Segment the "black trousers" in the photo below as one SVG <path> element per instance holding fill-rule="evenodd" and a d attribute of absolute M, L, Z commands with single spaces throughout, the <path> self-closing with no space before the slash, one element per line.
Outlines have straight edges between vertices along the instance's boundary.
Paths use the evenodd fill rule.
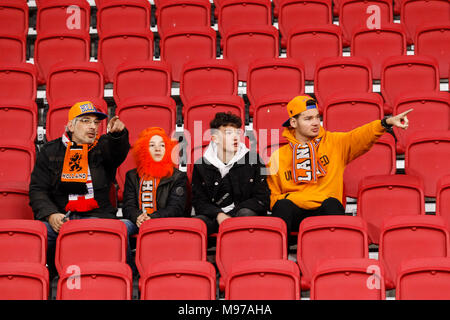
<path fill-rule="evenodd" d="M 301 208 L 296 205 L 291 201 L 287 199 L 278 200 L 275 204 L 272 209 L 272 216 L 279 217 L 285 221 L 287 226 L 287 234 L 289 235 L 292 231 L 297 232 L 299 229 L 300 224 L 305 218 L 313 216 L 330 215 L 345 215 L 345 209 L 341 202 L 335 198 L 331 197 L 323 201 L 322 205 L 316 209 L 312 210 L 308 210 Z"/>
<path fill-rule="evenodd" d="M 198 218 L 204 221 L 207 227 L 207 230 L 208 236 L 213 233 L 217 233 L 219 228 L 219 225 L 215 217 L 212 217 L 204 215 L 197 215 L 193 218 Z M 243 208 L 239 210 L 238 210 L 235 215 L 232 216 L 234 217 L 257 216 L 258 216 L 258 214 L 252 210 L 247 208 Z"/>

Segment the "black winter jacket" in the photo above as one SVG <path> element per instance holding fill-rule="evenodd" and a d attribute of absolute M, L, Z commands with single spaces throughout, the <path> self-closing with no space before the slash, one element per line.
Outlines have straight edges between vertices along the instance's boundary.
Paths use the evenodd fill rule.
<path fill-rule="evenodd" d="M 156 201 L 157 211 L 151 214 L 151 218 L 172 217 L 181 217 L 185 215 L 187 195 L 187 175 L 179 170 L 175 168 L 172 176 L 161 179 L 156 192 Z M 137 218 L 142 212 L 139 206 L 139 191 L 140 179 L 136 169 L 131 169 L 126 175 L 123 198 L 123 206 L 122 210 L 124 218 L 136 223 Z"/>
<path fill-rule="evenodd" d="M 66 149 L 60 137 L 47 143 L 43 146 L 39 153 L 31 176 L 29 192 L 30 204 L 33 210 L 36 220 L 45 220 L 50 215 L 54 213 L 65 213 L 65 207 L 68 201 L 68 194 L 61 189 L 61 177 Z M 117 209 L 111 204 L 109 196 L 111 186 L 115 178 L 117 168 L 125 159 L 130 148 L 127 129 L 121 132 L 113 134 L 109 133 L 101 136 L 97 144 L 93 149 L 89 151 L 88 158 L 89 167 L 91 172 L 94 190 L 94 196 L 100 208 L 88 212 L 78 213 L 82 215 L 101 218 L 116 218 Z"/>
<path fill-rule="evenodd" d="M 252 210 L 259 215 L 266 215 L 269 209 L 270 199 L 270 191 L 268 187 L 264 173 L 266 167 L 259 156 L 248 152 L 244 155 L 245 161 L 240 160 L 232 166 L 228 174 L 230 177 L 235 208 L 226 214 L 233 216 L 240 208 L 247 208 Z M 198 161 L 194 165 L 192 177 L 192 193 L 193 197 L 192 202 L 195 211 L 195 215 L 205 215 L 214 218 L 223 210 L 214 203 L 218 200 L 219 188 L 222 178 L 218 169 L 203 157 Z M 257 157 L 257 161 L 251 165 L 250 160 Z"/>

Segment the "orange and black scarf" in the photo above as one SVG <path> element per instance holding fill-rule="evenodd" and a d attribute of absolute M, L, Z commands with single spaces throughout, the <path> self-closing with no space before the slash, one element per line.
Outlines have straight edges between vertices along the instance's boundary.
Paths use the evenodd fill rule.
<path fill-rule="evenodd" d="M 88 163 L 88 153 L 97 145 L 99 136 L 96 138 L 93 144 L 87 145 L 85 144 L 77 145 L 71 141 L 66 131 L 62 137 L 62 141 L 66 148 L 62 173 L 61 176 L 61 185 L 62 189 L 69 193 L 68 202 L 65 208 L 66 212 L 70 211 L 81 212 L 86 212 L 99 207 L 97 202 L 94 197 L 94 192 L 90 169 Z"/>
<path fill-rule="evenodd" d="M 302 145 L 290 143 L 293 153 L 293 174 L 294 182 L 298 184 L 303 183 L 316 183 L 318 178 L 326 175 L 326 171 L 320 162 L 319 158 L 318 149 L 319 143 L 320 145 L 321 137 Z"/>

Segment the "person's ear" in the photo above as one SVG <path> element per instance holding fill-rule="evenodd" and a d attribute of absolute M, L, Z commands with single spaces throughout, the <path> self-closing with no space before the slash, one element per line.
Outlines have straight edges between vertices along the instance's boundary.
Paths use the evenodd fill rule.
<path fill-rule="evenodd" d="M 290 119 L 290 125 L 292 128 L 296 128 L 297 126 L 297 119 L 292 117 Z"/>
<path fill-rule="evenodd" d="M 67 126 L 67 130 L 68 128 L 69 132 L 73 133 L 74 131 L 74 124 L 73 120 L 69 120 L 71 121 L 68 121 Z"/>

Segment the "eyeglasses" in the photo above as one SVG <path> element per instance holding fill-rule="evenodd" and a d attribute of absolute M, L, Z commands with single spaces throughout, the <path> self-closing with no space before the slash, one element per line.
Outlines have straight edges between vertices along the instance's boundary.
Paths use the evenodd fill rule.
<path fill-rule="evenodd" d="M 82 118 L 83 119 L 79 119 L 79 122 L 83 123 L 82 124 L 87 126 L 93 124 L 96 126 L 99 126 L 101 122 L 101 121 L 97 119 L 93 120 L 92 119 Z"/>

